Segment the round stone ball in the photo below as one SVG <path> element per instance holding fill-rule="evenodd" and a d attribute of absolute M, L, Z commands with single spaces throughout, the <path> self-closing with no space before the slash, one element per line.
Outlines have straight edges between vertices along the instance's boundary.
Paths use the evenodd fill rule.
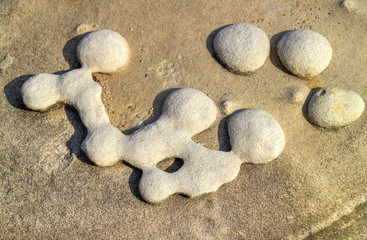
<path fill-rule="evenodd" d="M 40 111 L 45 111 L 50 108 L 58 102 L 62 100 L 59 87 L 59 81 L 60 77 L 57 75 L 45 73 L 41 73 L 33 76 L 24 83 L 21 89 L 22 98 L 25 105 L 30 109 Z"/>
<path fill-rule="evenodd" d="M 175 126 L 176 129 L 181 129 L 187 131 L 190 135 L 194 135 L 208 128 L 216 120 L 217 114 L 217 110 L 216 106 L 212 100 L 207 95 L 200 91 L 192 88 L 183 88 L 175 91 L 170 94 L 165 101 L 163 108 L 161 119 L 165 119 L 167 124 L 171 126 Z"/>
<path fill-rule="evenodd" d="M 298 29 L 286 33 L 280 40 L 278 43 L 277 48 L 278 55 L 280 60 L 286 69 L 296 76 L 304 78 L 312 78 L 318 75 L 327 68 L 332 58 L 332 49 L 330 44 L 326 38 L 318 33 L 307 29 Z"/>
<path fill-rule="evenodd" d="M 253 25 L 246 23 L 238 23 L 225 27 L 219 31 L 214 40 L 214 48 L 217 58 L 231 71 L 238 74 L 247 75 L 257 70 L 264 64 L 270 53 L 270 44 L 267 35 L 259 28 Z"/>
<path fill-rule="evenodd" d="M 269 162 L 278 157 L 284 149 L 285 143 L 285 136 L 283 131 L 277 120 L 264 110 L 258 109 L 246 109 L 238 112 L 231 117 L 228 123 L 228 129 L 232 151 L 241 159 L 242 163 L 264 164 Z"/>
<path fill-rule="evenodd" d="M 86 37 L 82 39 L 77 48 L 78 57 L 81 62 L 82 66 L 89 69 L 93 72 L 97 72 L 108 73 L 113 72 L 127 64 L 130 56 L 130 52 L 128 44 L 126 40 L 119 34 L 111 30 L 103 29 L 105 30 L 100 30 L 90 33 Z"/>
<path fill-rule="evenodd" d="M 358 94 L 353 91 L 349 90 L 344 90 L 339 88 L 333 87 L 327 87 L 318 90 L 313 96 L 310 101 L 308 105 L 308 116 L 310 121 L 318 126 L 325 128 L 333 129 L 342 127 L 350 124 L 359 118 L 363 112 L 365 107 L 364 101 Z"/>

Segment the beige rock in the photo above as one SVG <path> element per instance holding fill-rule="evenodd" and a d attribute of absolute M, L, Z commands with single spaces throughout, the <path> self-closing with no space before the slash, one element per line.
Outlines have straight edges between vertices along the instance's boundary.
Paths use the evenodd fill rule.
<path fill-rule="evenodd" d="M 243 74 L 247 74 L 255 71 L 263 65 L 268 57 L 270 52 L 270 46 L 268 38 L 264 31 L 253 25 L 246 23 L 238 23 L 231 25 L 224 28 L 217 34 L 214 40 L 214 47 L 218 57 L 228 68 L 236 73 Z"/>
<path fill-rule="evenodd" d="M 355 92 L 334 87 L 327 87 L 319 90 L 314 94 L 309 103 L 308 108 L 308 115 L 311 121 L 317 125 L 321 127 L 328 128 L 337 128 L 345 126 L 350 124 L 356 120 L 360 117 L 364 110 L 365 106 L 363 99 Z"/>
<path fill-rule="evenodd" d="M 277 46 L 278 56 L 285 68 L 295 75 L 304 78 L 312 78 L 318 75 L 323 71 L 324 71 L 331 61 L 332 53 L 332 49 L 330 44 L 327 39 L 318 33 L 307 29 L 297 29 L 287 33 L 282 37 Z"/>

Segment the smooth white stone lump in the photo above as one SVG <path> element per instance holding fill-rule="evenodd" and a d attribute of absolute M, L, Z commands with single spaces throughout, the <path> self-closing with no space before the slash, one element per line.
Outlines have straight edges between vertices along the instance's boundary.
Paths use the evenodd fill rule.
<path fill-rule="evenodd" d="M 308 116 L 311 122 L 321 127 L 328 128 L 337 128 L 345 126 L 350 124 L 359 118 L 363 112 L 365 107 L 364 101 L 358 94 L 353 91 L 349 90 L 344 90 L 339 88 L 333 87 L 327 87 L 318 90 L 313 96 L 310 101 L 308 107 Z"/>
<path fill-rule="evenodd" d="M 282 37 L 277 46 L 277 50 L 279 58 L 285 68 L 295 75 L 304 78 L 312 78 L 318 75 L 326 69 L 330 62 L 332 57 L 332 47 L 326 38 L 318 33 L 307 29 L 297 29 L 287 33 Z"/>
<path fill-rule="evenodd" d="M 247 109 L 235 114 L 229 121 L 228 126 L 232 151 L 241 159 L 243 163 L 249 163 L 260 164 L 269 162 L 278 157 L 283 150 L 285 143 L 285 138 L 283 130 L 275 118 L 274 118 L 267 112 L 260 109 Z"/>
<path fill-rule="evenodd" d="M 214 48 L 217 56 L 222 63 L 230 70 L 239 74 L 248 74 L 253 72 L 260 68 L 264 64 L 270 53 L 270 44 L 267 36 L 263 30 L 253 25 L 246 23 L 238 23 L 226 27 L 219 31 L 214 40 Z"/>

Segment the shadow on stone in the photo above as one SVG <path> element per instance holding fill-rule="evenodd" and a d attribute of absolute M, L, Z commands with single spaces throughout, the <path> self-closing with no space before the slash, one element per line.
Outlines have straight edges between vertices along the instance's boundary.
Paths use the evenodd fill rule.
<path fill-rule="evenodd" d="M 124 161 L 123 160 L 123 164 L 128 167 L 130 167 L 133 171 L 129 178 L 129 187 L 133 195 L 139 200 L 143 202 L 145 202 L 141 195 L 140 196 L 139 186 L 140 180 L 142 176 L 143 172 L 143 171 L 135 167 Z"/>
<path fill-rule="evenodd" d="M 170 94 L 176 90 L 179 90 L 176 88 L 170 88 L 172 89 L 168 89 L 161 92 L 156 96 L 153 102 L 153 108 L 154 110 L 152 115 L 140 125 L 134 127 L 124 131 L 123 133 L 127 135 L 129 135 L 133 133 L 139 129 L 156 121 L 161 116 L 163 109 L 164 103 L 166 99 L 169 95 Z"/>
<path fill-rule="evenodd" d="M 82 151 L 81 146 L 81 145 L 83 141 L 87 135 L 87 130 L 83 124 L 78 113 L 73 107 L 66 105 L 65 108 L 65 112 L 67 116 L 67 117 L 74 129 L 74 132 L 70 139 L 68 140 L 66 144 L 70 152 L 74 154 L 78 159 L 84 163 L 94 166 L 96 166 L 94 163 L 89 160 L 86 154 Z"/>
<path fill-rule="evenodd" d="M 24 75 L 19 77 L 18 77 L 13 80 L 7 84 L 4 88 L 4 92 L 8 102 L 14 107 L 18 109 L 24 110 L 28 110 L 28 109 L 23 102 L 20 90 L 25 81 L 34 75 Z"/>
<path fill-rule="evenodd" d="M 81 65 L 77 56 L 77 47 L 79 43 L 84 37 L 90 33 L 91 32 L 87 32 L 79 35 L 71 39 L 67 42 L 63 48 L 62 52 L 65 60 L 67 61 L 70 67 L 70 69 L 76 69 L 81 67 Z"/>
<path fill-rule="evenodd" d="M 228 131 L 228 122 L 231 115 L 228 115 L 219 122 L 218 128 L 217 132 L 218 136 L 219 150 L 222 151 L 228 152 L 231 151 L 230 139 Z"/>
<path fill-rule="evenodd" d="M 214 48 L 214 39 L 218 32 L 222 30 L 224 28 L 233 24 L 228 24 L 230 25 L 226 25 L 215 30 L 210 33 L 206 40 L 206 47 L 209 52 L 214 60 L 224 68 L 228 70 L 226 66 L 216 55 Z"/>
<path fill-rule="evenodd" d="M 308 113 L 308 105 L 311 99 L 314 95 L 320 88 L 315 88 L 311 90 L 304 103 L 302 107 L 302 113 L 304 118 L 311 124 L 313 123 L 309 120 Z"/>
<path fill-rule="evenodd" d="M 279 33 L 278 33 L 271 37 L 270 42 L 271 49 L 270 52 L 270 60 L 274 66 L 285 73 L 290 74 L 291 74 L 282 64 L 278 56 L 277 51 L 277 45 L 280 40 L 288 31 L 284 31 Z"/>
<path fill-rule="evenodd" d="M 178 158 L 167 158 L 169 159 L 165 159 L 156 164 L 156 167 L 168 173 L 173 173 L 177 171 L 184 165 L 184 161 L 182 159 Z"/>
<path fill-rule="evenodd" d="M 228 152 L 232 150 L 232 148 L 230 142 L 230 138 L 228 130 L 228 123 L 231 117 L 241 111 L 245 110 L 247 109 L 238 109 L 222 119 L 219 124 L 218 129 L 218 134 L 219 150 L 222 151 Z"/>

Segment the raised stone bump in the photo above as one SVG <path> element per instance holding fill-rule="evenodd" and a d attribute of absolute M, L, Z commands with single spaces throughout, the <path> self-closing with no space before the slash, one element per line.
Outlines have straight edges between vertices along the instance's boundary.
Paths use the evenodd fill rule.
<path fill-rule="evenodd" d="M 89 133 L 85 139 L 82 144 L 82 149 L 87 155 L 89 159 L 97 165 L 102 167 L 111 166 L 115 164 L 120 160 L 122 160 L 122 152 L 121 146 L 123 146 L 126 140 L 126 136 L 125 136 L 117 129 L 111 125 L 106 125 L 101 127 L 95 131 Z"/>
<path fill-rule="evenodd" d="M 222 63 L 233 72 L 240 74 L 250 74 L 263 66 L 270 53 L 270 44 L 267 36 L 265 32 L 259 28 L 251 24 L 245 23 L 237 23 L 225 27 L 219 31 L 214 40 L 214 48 L 217 56 Z"/>
<path fill-rule="evenodd" d="M 363 99 L 359 95 L 353 91 L 339 88 L 335 87 L 326 87 L 318 90 L 312 97 L 308 105 L 308 116 L 311 122 L 321 127 L 327 128 L 334 129 L 346 126 L 350 124 L 359 118 L 362 114 L 364 110 L 365 106 Z"/>
<path fill-rule="evenodd" d="M 99 72 L 108 73 L 113 72 L 127 64 L 130 56 L 130 52 L 128 44 L 126 40 L 119 34 L 113 31 L 106 29 L 90 32 L 86 37 L 82 39 L 78 46 L 77 50 L 78 58 L 81 62 L 82 66 L 89 69 L 94 72 Z"/>
<path fill-rule="evenodd" d="M 278 157 L 283 150 L 285 143 L 285 138 L 283 130 L 275 118 L 265 111 L 260 109 L 249 109 L 238 112 L 230 118 L 228 125 L 230 140 L 233 152 L 245 163 L 263 164 L 271 161 Z"/>
<path fill-rule="evenodd" d="M 167 98 L 164 104 L 162 115 L 163 118 L 167 117 L 172 120 L 172 124 L 178 126 L 182 129 L 187 130 L 192 136 L 206 129 L 212 124 L 213 124 L 217 116 L 217 108 L 212 100 L 206 95 L 202 92 L 195 89 L 189 88 L 182 88 L 170 94 Z"/>
<path fill-rule="evenodd" d="M 287 70 L 297 76 L 304 78 L 312 78 L 318 75 L 327 68 L 332 58 L 332 47 L 326 38 L 317 32 L 307 29 L 296 29 L 288 32 L 279 40 L 277 47 L 277 52 L 280 60 Z"/>
<path fill-rule="evenodd" d="M 35 75 L 26 81 L 21 88 L 21 92 L 24 104 L 30 109 L 40 111 L 44 111 L 57 103 L 57 102 L 62 101 L 59 85 L 59 76 L 52 74 L 43 73 Z"/>

